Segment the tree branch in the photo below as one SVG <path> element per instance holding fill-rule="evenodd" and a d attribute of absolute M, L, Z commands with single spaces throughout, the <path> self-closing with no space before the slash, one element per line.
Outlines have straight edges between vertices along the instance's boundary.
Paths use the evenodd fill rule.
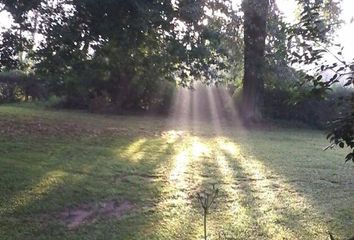
<path fill-rule="evenodd" d="M 2 6 L 0 6 L 0 13 L 5 10 L 6 6 L 4 5 Z"/>

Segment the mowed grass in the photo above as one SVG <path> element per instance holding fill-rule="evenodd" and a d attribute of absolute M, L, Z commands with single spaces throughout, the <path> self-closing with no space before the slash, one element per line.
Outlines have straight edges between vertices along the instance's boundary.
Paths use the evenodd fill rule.
<path fill-rule="evenodd" d="M 131 116 L 106 116 L 70 111 L 54 111 L 20 105 L 0 105 L 0 239 L 201 239 L 203 230 L 201 210 L 195 194 L 209 188 L 213 184 L 220 189 L 220 194 L 210 212 L 208 223 L 209 239 L 328 239 L 328 231 L 332 232 L 340 239 L 351 236 L 354 232 L 354 164 L 344 162 L 345 152 L 338 149 L 323 151 L 324 147 L 328 144 L 322 132 L 305 129 L 287 129 L 277 128 L 246 130 L 224 126 L 216 135 L 213 125 L 199 123 L 176 125 L 164 118 Z M 110 201 L 115 203 L 117 214 L 113 215 L 103 210 Z M 86 211 L 91 211 L 89 215 L 78 220 L 74 215 Z"/>

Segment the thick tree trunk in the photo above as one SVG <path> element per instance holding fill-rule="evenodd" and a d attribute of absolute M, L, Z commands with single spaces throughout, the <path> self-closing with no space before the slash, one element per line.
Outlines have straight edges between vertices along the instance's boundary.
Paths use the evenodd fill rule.
<path fill-rule="evenodd" d="M 243 111 L 243 115 L 246 121 L 258 121 L 262 118 L 261 109 L 263 104 L 264 74 L 265 57 L 264 56 L 266 32 L 266 25 L 268 13 L 269 0 L 243 0 L 244 20 L 244 72 L 242 101 Z"/>

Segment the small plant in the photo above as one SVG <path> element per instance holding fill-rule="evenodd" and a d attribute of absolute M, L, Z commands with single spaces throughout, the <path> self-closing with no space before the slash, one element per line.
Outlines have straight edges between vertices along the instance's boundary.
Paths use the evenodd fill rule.
<path fill-rule="evenodd" d="M 216 197 L 218 196 L 219 190 L 220 189 L 215 188 L 215 183 L 214 185 L 213 183 L 211 192 L 204 191 L 199 193 L 197 193 L 197 198 L 203 210 L 203 215 L 204 233 L 204 239 L 207 240 L 207 217 L 210 208 L 215 201 Z"/>
<path fill-rule="evenodd" d="M 330 240 L 336 240 L 332 234 L 331 232 L 328 232 Z M 354 236 L 350 237 L 352 238 L 346 239 L 347 240 L 354 240 Z"/>
<path fill-rule="evenodd" d="M 218 239 L 221 240 L 235 240 L 238 239 L 234 237 L 233 238 L 232 233 L 224 232 L 226 231 L 222 230 L 218 233 Z"/>

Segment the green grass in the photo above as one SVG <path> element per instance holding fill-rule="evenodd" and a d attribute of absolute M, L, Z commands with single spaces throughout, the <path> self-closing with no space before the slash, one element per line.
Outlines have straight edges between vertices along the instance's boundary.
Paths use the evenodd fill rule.
<path fill-rule="evenodd" d="M 321 151 L 328 144 L 322 132 L 305 129 L 289 129 L 275 128 L 247 131 L 237 128 L 223 127 L 224 134 L 214 135 L 212 126 L 200 124 L 194 128 L 187 126 L 172 126 L 166 119 L 153 117 L 121 116 L 104 116 L 72 111 L 53 111 L 29 105 L 0 105 L 0 239 L 200 239 L 202 235 L 202 215 L 196 199 L 196 193 L 215 184 L 220 190 L 220 195 L 210 213 L 208 229 L 211 239 L 290 239 L 328 239 L 328 231 L 333 232 L 340 239 L 354 234 L 354 165 L 344 163 L 345 152 L 337 149 Z M 103 214 L 97 214 L 88 218 L 75 228 L 68 227 L 68 220 L 62 214 L 68 211 L 86 207 L 98 209 L 106 202 L 112 200 L 117 203 L 128 202 L 134 207 L 117 218 Z"/>

